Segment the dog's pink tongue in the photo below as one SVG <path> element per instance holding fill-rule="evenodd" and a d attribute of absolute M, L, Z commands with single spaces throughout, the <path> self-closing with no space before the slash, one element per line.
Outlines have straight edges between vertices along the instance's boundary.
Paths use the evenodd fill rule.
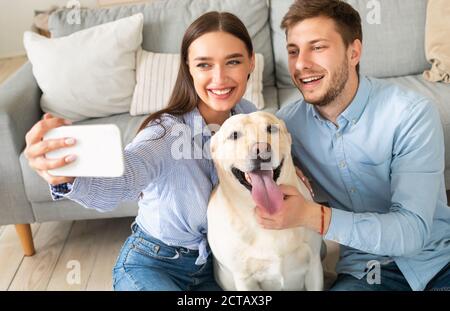
<path fill-rule="evenodd" d="M 250 175 L 252 186 L 252 196 L 254 201 L 257 205 L 262 207 L 266 209 L 269 213 L 273 213 L 277 211 L 281 206 L 283 198 L 283 194 L 272 178 L 272 171 L 268 170 L 261 170 L 247 173 Z"/>

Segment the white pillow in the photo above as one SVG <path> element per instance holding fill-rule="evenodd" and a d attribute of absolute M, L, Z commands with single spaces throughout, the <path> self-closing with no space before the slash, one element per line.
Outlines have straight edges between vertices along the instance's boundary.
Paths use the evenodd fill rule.
<path fill-rule="evenodd" d="M 137 81 L 130 110 L 130 114 L 134 116 L 139 115 L 152 113 L 166 107 L 175 84 L 179 68 L 180 58 L 180 54 L 155 53 L 142 50 L 137 51 L 137 62 L 136 79 Z M 264 101 L 262 92 L 263 88 L 263 77 L 264 59 L 262 54 L 256 54 L 255 59 L 255 68 L 249 79 L 246 92 L 243 97 L 250 101 L 259 109 L 264 108 Z"/>
<path fill-rule="evenodd" d="M 38 84 L 42 91 L 41 104 L 42 110 L 75 121 L 96 117 L 103 117 L 129 111 L 136 82 L 136 53 L 142 42 L 143 14 L 138 14 L 100 25 L 77 32 L 65 37 L 49 39 L 32 32 L 24 32 L 24 44 L 29 59 L 33 67 L 33 72 Z"/>

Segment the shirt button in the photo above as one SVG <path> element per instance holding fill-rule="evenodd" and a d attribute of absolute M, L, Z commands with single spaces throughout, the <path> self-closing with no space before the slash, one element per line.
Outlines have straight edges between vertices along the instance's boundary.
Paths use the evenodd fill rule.
<path fill-rule="evenodd" d="M 341 161 L 339 164 L 340 169 L 341 168 L 345 168 L 346 166 L 346 162 L 345 161 Z"/>
<path fill-rule="evenodd" d="M 356 189 L 354 188 L 350 188 L 350 193 L 355 193 L 356 191 Z"/>
<path fill-rule="evenodd" d="M 336 133 L 336 138 L 339 138 L 343 135 L 339 132 Z"/>

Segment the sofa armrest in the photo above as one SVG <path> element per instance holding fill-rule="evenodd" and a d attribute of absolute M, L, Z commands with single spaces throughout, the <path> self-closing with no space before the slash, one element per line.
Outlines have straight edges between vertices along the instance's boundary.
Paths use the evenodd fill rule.
<path fill-rule="evenodd" d="M 40 108 L 40 102 L 41 92 L 32 73 L 31 63 L 27 62 L 13 75 L 2 84 L 0 86 L 0 124 L 1 130 L 0 135 L 0 141 L 4 142 L 3 138 L 6 134 L 13 139 L 12 143 L 15 151 L 18 156 L 25 146 L 25 133 L 42 117 L 42 112 Z"/>
<path fill-rule="evenodd" d="M 41 92 L 33 76 L 31 65 L 28 61 L 12 76 L 0 85 L 0 143 L 1 147 L 0 160 L 0 225 L 5 224 L 29 223 L 34 222 L 34 216 L 29 202 L 26 196 L 21 169 L 19 161 L 19 156 L 25 145 L 25 134 L 40 118 L 42 114 L 39 103 L 40 102 Z"/>

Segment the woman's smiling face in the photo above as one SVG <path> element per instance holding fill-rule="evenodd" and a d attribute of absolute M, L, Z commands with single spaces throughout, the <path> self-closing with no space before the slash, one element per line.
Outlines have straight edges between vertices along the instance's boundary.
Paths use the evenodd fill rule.
<path fill-rule="evenodd" d="M 246 91 L 247 79 L 254 67 L 254 55 L 250 55 L 243 41 L 227 32 L 217 31 L 204 34 L 191 43 L 188 52 L 188 58 L 189 70 L 193 80 L 195 89 L 200 99 L 199 105 L 206 105 L 210 109 L 217 112 L 226 112 L 231 110 L 240 100 Z"/>

